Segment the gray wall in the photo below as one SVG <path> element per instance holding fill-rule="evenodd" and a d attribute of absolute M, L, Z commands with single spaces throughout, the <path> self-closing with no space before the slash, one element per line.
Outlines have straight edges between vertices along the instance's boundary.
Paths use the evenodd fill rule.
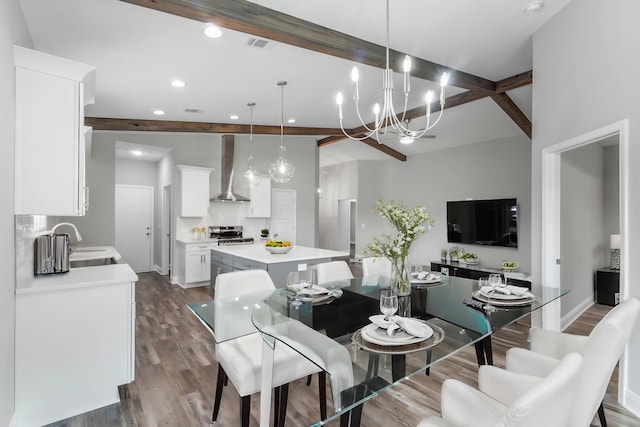
<path fill-rule="evenodd" d="M 531 151 L 529 139 L 523 135 L 509 138 L 411 156 L 405 163 L 394 160 L 357 162 L 354 177 L 352 164 L 347 163 L 326 168 L 326 173 L 321 173 L 321 180 L 326 186 L 321 205 L 321 241 L 330 249 L 331 235 L 337 234 L 337 200 L 347 198 L 357 198 L 356 255 L 362 257 L 365 246 L 376 236 L 392 230 L 388 222 L 373 211 L 380 198 L 405 201 L 408 206 L 424 205 L 435 221 L 434 227 L 424 235 L 417 239 L 411 249 L 410 262 L 426 264 L 433 260 L 440 260 L 440 249 L 454 246 L 447 243 L 446 201 L 470 199 L 486 199 L 516 197 L 519 204 L 519 247 L 515 249 L 468 245 L 464 246 L 467 251 L 475 253 L 480 257 L 482 264 L 488 267 L 499 267 L 503 260 L 515 260 L 524 272 L 530 272 L 530 197 L 531 183 L 530 179 Z"/>
<path fill-rule="evenodd" d="M 532 204 L 535 208 L 532 217 L 532 250 L 533 272 L 538 279 L 541 275 L 542 189 L 542 149 L 624 119 L 628 119 L 630 140 L 628 153 L 629 171 L 628 226 L 624 238 L 628 246 L 628 260 L 640 260 L 640 200 L 633 192 L 640 181 L 640 168 L 633 166 L 640 162 L 640 145 L 637 140 L 640 130 L 640 112 L 637 95 L 640 90 L 640 57 L 635 54 L 640 33 L 637 18 L 640 14 L 640 3 L 635 0 L 619 0 L 612 2 L 584 0 L 571 2 L 536 33 L 533 39 L 534 77 L 533 100 Z M 630 342 L 628 355 L 629 369 L 623 373 L 626 387 L 620 397 L 636 414 L 640 415 L 640 356 L 640 328 L 636 326 Z M 625 297 L 640 297 L 640 264 L 632 262 L 622 268 L 630 286 Z"/>
<path fill-rule="evenodd" d="M 128 185 L 148 186 L 155 188 L 157 184 L 158 164 L 157 162 L 122 159 L 116 159 L 115 166 L 115 184 Z"/>
<path fill-rule="evenodd" d="M 593 302 L 593 273 L 595 269 L 603 266 L 602 253 L 603 229 L 603 150 L 599 144 L 591 144 L 561 154 L 561 284 L 562 288 L 570 290 L 569 294 L 563 297 L 561 315 L 565 316 L 570 312 L 569 307 L 588 306 Z"/>
<path fill-rule="evenodd" d="M 0 285 L 0 311 L 2 318 L 0 325 L 0 425 L 8 425 L 13 417 L 15 398 L 14 386 L 15 372 L 14 358 L 15 344 L 14 330 L 15 326 L 15 281 L 16 275 L 14 241 L 14 154 L 15 104 L 15 70 L 13 60 L 13 43 L 32 49 L 33 45 L 29 35 L 17 0 L 0 1 L 0 142 L 0 181 L 2 188 L 3 202 L 0 207 L 0 254 L 0 269 L 4 279 Z"/>

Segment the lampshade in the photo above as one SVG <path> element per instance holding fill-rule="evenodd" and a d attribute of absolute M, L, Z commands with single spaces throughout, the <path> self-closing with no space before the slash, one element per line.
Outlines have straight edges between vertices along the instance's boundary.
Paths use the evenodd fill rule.
<path fill-rule="evenodd" d="M 621 235 L 619 234 L 611 234 L 610 237 L 610 249 L 620 249 L 621 247 Z"/>

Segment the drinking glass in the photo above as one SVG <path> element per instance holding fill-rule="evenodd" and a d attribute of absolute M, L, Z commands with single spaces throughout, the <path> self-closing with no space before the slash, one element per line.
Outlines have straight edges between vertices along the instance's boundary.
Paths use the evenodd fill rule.
<path fill-rule="evenodd" d="M 398 309 L 398 299 L 397 295 L 393 290 L 389 289 L 382 289 L 380 297 L 380 309 L 385 318 L 383 319 L 388 320 Z"/>
<path fill-rule="evenodd" d="M 493 312 L 497 311 L 497 308 L 491 304 L 491 298 L 490 296 L 492 292 L 495 292 L 495 288 L 502 284 L 502 279 L 500 274 L 490 274 L 488 278 L 487 283 L 491 288 L 491 289 L 487 294 L 488 303 L 483 306 L 484 310 L 488 312 Z"/>
<path fill-rule="evenodd" d="M 287 288 L 293 292 L 294 294 L 291 302 L 291 306 L 297 309 L 302 305 L 302 302 L 299 295 L 301 289 L 297 286 L 302 283 L 302 279 L 300 274 L 301 272 L 296 271 L 292 272 L 289 272 L 287 276 Z"/>

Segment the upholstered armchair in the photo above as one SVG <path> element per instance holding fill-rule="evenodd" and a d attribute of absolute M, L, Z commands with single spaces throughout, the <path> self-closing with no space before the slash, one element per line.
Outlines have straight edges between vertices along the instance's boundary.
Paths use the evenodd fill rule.
<path fill-rule="evenodd" d="M 563 358 L 549 374 L 542 378 L 508 371 L 489 365 L 482 365 L 478 372 L 479 390 L 455 379 L 448 379 L 443 383 L 441 397 L 441 417 L 428 417 L 421 421 L 417 427 L 494 427 L 499 426 L 522 427 L 565 427 L 574 401 L 582 368 L 582 357 L 577 353 L 571 353 Z"/>
<path fill-rule="evenodd" d="M 577 397 L 568 422 L 567 427 L 589 427 L 597 411 L 602 426 L 606 427 L 606 420 L 602 402 L 613 371 L 629 340 L 631 334 L 637 322 L 640 311 L 640 301 L 633 298 L 625 301 L 614 308 L 599 322 L 588 336 L 583 336 L 532 328 L 530 335 L 530 350 L 518 348 L 508 350 L 506 360 L 506 370 L 532 375 L 544 376 L 556 367 L 562 357 L 569 352 L 579 352 L 584 358 L 583 374 L 581 378 Z"/>

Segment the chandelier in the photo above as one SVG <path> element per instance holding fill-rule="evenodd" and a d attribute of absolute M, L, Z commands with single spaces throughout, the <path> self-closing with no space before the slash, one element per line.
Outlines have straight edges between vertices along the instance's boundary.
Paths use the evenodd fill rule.
<path fill-rule="evenodd" d="M 248 161 L 248 169 L 244 173 L 244 177 L 247 183 L 251 187 L 255 187 L 259 173 L 255 170 L 254 166 L 253 151 L 253 108 L 256 104 L 254 102 L 250 102 L 247 104 L 250 108 L 250 149 Z"/>
<path fill-rule="evenodd" d="M 450 73 L 444 72 L 440 80 L 440 111 L 436 120 L 431 123 L 431 107 L 435 94 L 431 89 L 425 94 L 426 109 L 425 113 L 426 127 L 418 130 L 409 130 L 408 124 L 410 117 L 405 118 L 410 90 L 410 80 L 411 58 L 407 55 L 403 61 L 404 91 L 404 107 L 401 115 L 397 114 L 393 105 L 393 71 L 389 66 L 389 0 L 386 0 L 386 66 L 383 72 L 383 102 L 382 109 L 377 102 L 372 109 L 376 119 L 371 128 L 363 121 L 359 106 L 359 94 L 358 85 L 359 75 L 357 67 L 353 67 L 351 74 L 353 85 L 353 99 L 358 117 L 362 126 L 366 131 L 365 136 L 359 138 L 348 134 L 343 127 L 343 113 L 342 109 L 343 99 L 342 93 L 337 94 L 336 101 L 338 105 L 340 126 L 344 134 L 351 139 L 361 141 L 372 136 L 381 143 L 378 132 L 391 127 L 404 143 L 413 142 L 414 139 L 421 137 L 438 123 L 443 113 L 445 101 L 444 90 L 448 83 Z"/>
<path fill-rule="evenodd" d="M 293 178 L 295 170 L 294 166 L 286 161 L 285 155 L 284 136 L 283 124 L 284 120 L 284 86 L 288 83 L 285 81 L 280 81 L 276 84 L 281 87 L 281 135 L 279 151 L 279 157 L 276 162 L 271 164 L 269 170 L 270 175 L 273 180 L 278 183 L 287 183 Z"/>

